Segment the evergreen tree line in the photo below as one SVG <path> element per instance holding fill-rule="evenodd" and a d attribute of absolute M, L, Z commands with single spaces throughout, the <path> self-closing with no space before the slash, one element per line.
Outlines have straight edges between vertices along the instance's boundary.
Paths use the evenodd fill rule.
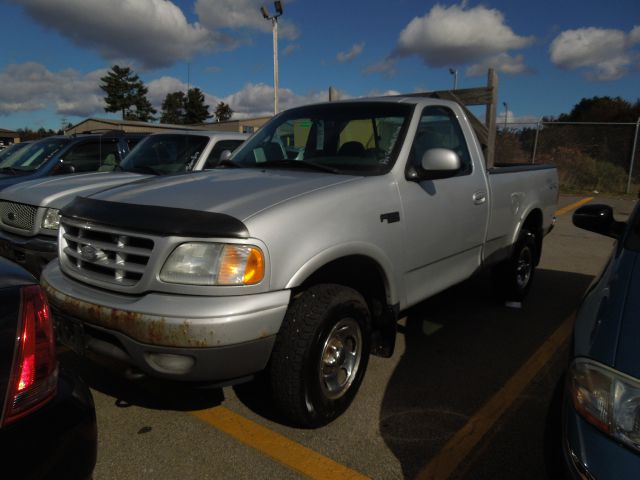
<path fill-rule="evenodd" d="M 121 113 L 123 120 L 131 120 L 147 122 L 151 122 L 156 120 L 155 116 L 158 112 L 151 104 L 147 98 L 148 90 L 143 81 L 128 67 L 121 67 L 115 64 L 108 73 L 100 79 L 103 83 L 99 86 L 105 93 L 106 112 Z M 186 93 L 179 91 L 168 93 L 162 103 L 160 118 L 161 123 L 189 125 L 203 123 L 214 117 L 216 122 L 225 121 L 231 118 L 233 111 L 229 105 L 223 102 L 219 102 L 213 114 L 209 112 L 209 107 L 205 102 L 204 93 L 198 88 L 190 88 Z"/>
<path fill-rule="evenodd" d="M 628 178 L 635 131 L 635 124 L 640 116 L 640 100 L 630 102 L 620 97 L 598 96 L 590 98 L 584 98 L 568 112 L 555 117 L 543 117 L 542 126 L 538 132 L 536 141 L 536 128 L 507 129 L 498 130 L 496 138 L 496 163 L 531 163 L 535 144 L 535 163 L 545 163 L 554 164 L 558 167 L 561 184 L 565 190 L 581 190 L 619 192 L 625 191 Z M 636 167 L 634 177 L 640 180 L 640 168 Z M 640 145 L 637 145 L 636 160 L 640 160 Z M 621 123 L 629 125 L 616 125 Z"/>

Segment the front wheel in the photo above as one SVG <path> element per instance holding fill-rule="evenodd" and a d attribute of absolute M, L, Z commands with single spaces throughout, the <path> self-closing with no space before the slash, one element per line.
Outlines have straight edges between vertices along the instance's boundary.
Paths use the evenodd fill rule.
<path fill-rule="evenodd" d="M 346 410 L 357 393 L 367 367 L 370 347 L 370 315 L 366 302 L 357 291 L 340 285 L 320 284 L 309 288 L 295 298 L 289 308 L 277 337 L 270 363 L 269 372 L 275 403 L 283 415 L 296 426 L 315 427 L 331 422 Z"/>
<path fill-rule="evenodd" d="M 509 300 L 522 301 L 527 294 L 531 286 L 535 271 L 537 250 L 536 240 L 535 235 L 528 230 L 523 229 L 520 234 L 516 242 L 510 259 L 495 267 L 494 272 L 494 282 L 500 297 Z"/>

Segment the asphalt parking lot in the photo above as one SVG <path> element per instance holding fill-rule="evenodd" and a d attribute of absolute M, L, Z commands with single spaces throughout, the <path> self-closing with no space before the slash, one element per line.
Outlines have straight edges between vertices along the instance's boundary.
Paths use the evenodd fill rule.
<path fill-rule="evenodd" d="M 571 223 L 572 209 L 585 197 L 562 196 L 557 226 L 544 241 L 543 256 L 529 297 L 520 308 L 502 305 L 493 298 L 487 276 L 481 275 L 410 309 L 402 320 L 395 353 L 391 359 L 372 357 L 363 385 L 350 409 L 334 423 L 316 430 L 293 429 L 280 422 L 260 388 L 250 385 L 204 390 L 183 385 L 146 379 L 126 380 L 111 366 L 88 362 L 66 351 L 61 361 L 77 369 L 93 390 L 98 419 L 99 449 L 94 479 L 244 479 L 267 478 L 398 479 L 402 478 L 535 479 L 545 478 L 543 443 L 548 402 L 566 363 L 572 316 L 586 288 L 603 267 L 614 241 L 576 228 Z M 612 204 L 620 220 L 632 212 L 633 200 L 596 198 L 590 201 Z"/>

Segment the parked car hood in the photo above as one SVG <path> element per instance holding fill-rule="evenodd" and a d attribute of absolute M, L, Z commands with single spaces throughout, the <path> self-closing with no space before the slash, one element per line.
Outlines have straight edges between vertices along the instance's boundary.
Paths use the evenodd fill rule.
<path fill-rule="evenodd" d="M 22 183 L 28 180 L 28 178 L 32 178 L 33 173 L 29 173 L 25 174 L 24 173 L 20 174 L 13 175 L 7 174 L 0 174 L 0 190 L 1 190 L 16 184 Z"/>
<path fill-rule="evenodd" d="M 162 178 L 155 178 L 143 183 L 127 185 L 93 195 L 90 198 L 114 202 L 160 206 L 224 213 L 242 220 L 270 207 L 307 193 L 341 183 L 352 181 L 358 177 L 308 171 L 295 171 L 275 169 L 266 170 L 248 169 L 223 169 Z"/>
<path fill-rule="evenodd" d="M 640 261 L 638 253 L 624 248 L 611 257 L 602 275 L 592 286 L 586 295 L 577 315 L 574 333 L 574 356 L 590 358 L 640 379 L 640 298 L 635 292 L 640 291 Z"/>
<path fill-rule="evenodd" d="M 86 196 L 106 189 L 144 179 L 153 176 L 129 172 L 97 172 L 94 173 L 65 175 L 27 181 L 7 188 L 0 192 L 0 200 L 6 200 L 44 207 L 61 208 L 78 195 Z"/>
<path fill-rule="evenodd" d="M 622 319 L 616 357 L 616 363 L 615 367 L 619 370 L 640 379 L 640 295 L 637 294 L 640 292 L 640 253 L 627 251 L 629 255 L 628 261 L 632 263 L 632 270 L 627 285 L 625 306 L 622 315 Z"/>

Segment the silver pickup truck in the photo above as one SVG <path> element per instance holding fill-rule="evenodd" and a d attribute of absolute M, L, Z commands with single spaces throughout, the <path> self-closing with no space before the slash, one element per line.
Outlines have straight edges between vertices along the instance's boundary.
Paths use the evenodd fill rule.
<path fill-rule="evenodd" d="M 249 135 L 240 133 L 208 131 L 176 131 L 150 135 L 140 142 L 120 164 L 107 162 L 95 173 L 55 176 L 21 183 L 0 191 L 0 255 L 19 263 L 37 276 L 48 262 L 57 256 L 57 240 L 60 209 L 79 195 L 87 195 L 120 185 L 141 181 L 155 176 L 182 173 L 212 168 L 218 164 L 221 154 L 226 150 L 232 151 L 247 139 Z"/>
<path fill-rule="evenodd" d="M 230 383 L 266 370 L 275 402 L 290 422 L 304 426 L 323 425 L 339 415 L 349 406 L 363 379 L 370 353 L 390 357 L 395 344 L 396 324 L 401 311 L 467 278 L 484 267 L 493 267 L 504 294 L 520 300 L 529 288 L 541 251 L 543 237 L 553 225 L 558 193 L 557 171 L 551 166 L 518 166 L 486 170 L 480 145 L 462 108 L 453 101 L 400 97 L 319 104 L 287 110 L 272 119 L 225 162 L 226 168 L 194 175 L 165 178 L 116 188 L 74 201 L 62 210 L 58 263 L 50 263 L 41 277 L 53 307 L 61 340 L 79 352 L 91 352 L 121 360 L 149 375 L 179 380 Z"/>

